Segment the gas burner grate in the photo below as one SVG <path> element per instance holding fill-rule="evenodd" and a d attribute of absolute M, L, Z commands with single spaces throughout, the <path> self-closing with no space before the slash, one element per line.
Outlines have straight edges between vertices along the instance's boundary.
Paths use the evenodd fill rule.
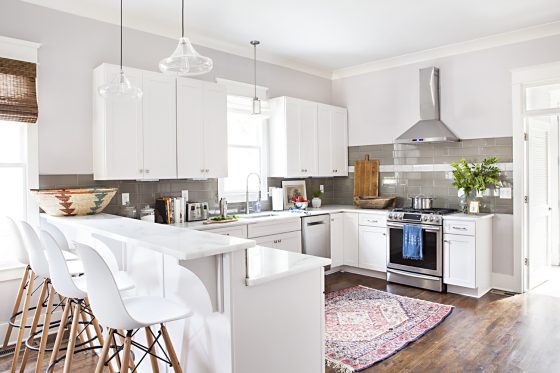
<path fill-rule="evenodd" d="M 454 209 L 441 208 L 425 209 L 402 208 L 396 208 L 391 211 L 394 212 L 402 212 L 411 213 L 426 214 L 443 215 L 450 214 L 458 211 Z"/>

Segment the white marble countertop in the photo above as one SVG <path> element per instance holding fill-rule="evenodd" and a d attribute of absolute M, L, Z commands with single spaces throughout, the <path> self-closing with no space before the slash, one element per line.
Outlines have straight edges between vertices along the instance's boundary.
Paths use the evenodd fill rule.
<path fill-rule="evenodd" d="M 172 256 L 180 260 L 189 260 L 241 250 L 255 246 L 255 241 L 220 235 L 188 229 L 182 229 L 178 227 L 147 222 L 114 215 L 104 214 L 70 217 L 55 217 L 43 214 L 41 215 L 53 224 L 68 224 L 95 233 L 101 234 L 107 237 L 128 243 L 141 245 L 143 247 Z"/>
<path fill-rule="evenodd" d="M 248 270 L 249 278 L 246 279 L 246 286 L 254 286 L 299 273 L 326 266 L 332 264 L 330 259 L 297 253 L 260 246 L 256 246 L 247 250 L 248 258 Z"/>
<path fill-rule="evenodd" d="M 474 215 L 475 214 L 454 213 L 452 214 L 442 216 L 444 220 L 464 220 L 471 221 L 483 219 L 489 219 L 494 217 L 494 214 L 490 213 L 482 213 Z"/>

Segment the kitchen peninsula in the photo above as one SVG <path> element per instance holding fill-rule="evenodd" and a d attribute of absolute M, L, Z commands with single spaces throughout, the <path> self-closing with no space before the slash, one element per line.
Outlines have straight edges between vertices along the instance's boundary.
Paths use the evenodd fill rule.
<path fill-rule="evenodd" d="M 129 273 L 137 285 L 136 294 L 141 295 L 157 295 L 183 302 L 193 309 L 195 316 L 187 321 L 177 321 L 168 325 L 185 372 L 205 373 L 240 372 L 245 373 L 260 372 L 265 365 L 268 372 L 324 372 L 324 323 L 323 316 L 324 266 L 330 264 L 330 260 L 291 252 L 256 246 L 254 241 L 177 227 L 150 223 L 107 214 L 79 217 L 54 217 L 43 214 L 40 224 L 48 229 L 50 224 L 56 225 L 72 240 L 93 246 L 106 245 L 120 258 L 120 266 Z M 273 365 L 269 363 L 280 359 L 283 364 Z"/>

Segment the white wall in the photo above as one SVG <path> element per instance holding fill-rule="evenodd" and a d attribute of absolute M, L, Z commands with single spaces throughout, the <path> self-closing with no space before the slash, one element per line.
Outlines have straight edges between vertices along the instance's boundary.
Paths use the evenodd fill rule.
<path fill-rule="evenodd" d="M 0 9 L 0 35 L 40 43 L 38 77 L 39 99 L 39 174 L 92 174 L 91 120 L 92 69 L 103 62 L 118 63 L 119 50 L 117 26 L 40 7 L 17 0 L 3 0 Z M 259 85 L 269 87 L 269 97 L 285 95 L 329 103 L 331 95 L 331 81 L 267 63 L 259 63 Z M 124 37 L 124 63 L 129 66 L 156 71 L 159 60 L 170 55 L 176 46 L 175 40 L 125 28 Z M 214 71 L 200 78 L 212 81 L 217 77 L 246 82 L 253 82 L 253 65 L 249 59 L 197 46 L 198 51 L 214 59 Z"/>
<path fill-rule="evenodd" d="M 460 138 L 467 139 L 512 136 L 511 76 L 510 69 L 525 66 L 556 61 L 560 61 L 560 35 L 516 44 L 452 56 L 336 80 L 332 83 L 332 100 L 334 104 L 348 107 L 349 117 L 349 141 L 352 146 L 390 143 L 419 119 L 418 82 L 418 72 L 420 68 L 434 65 L 440 68 L 441 110 L 441 118 Z"/>

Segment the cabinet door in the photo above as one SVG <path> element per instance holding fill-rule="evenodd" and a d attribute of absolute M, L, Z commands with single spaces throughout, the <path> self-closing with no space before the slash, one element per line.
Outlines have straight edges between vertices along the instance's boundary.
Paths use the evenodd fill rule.
<path fill-rule="evenodd" d="M 204 143 L 203 86 L 204 82 L 191 79 L 179 78 L 177 81 L 177 166 L 179 178 L 205 178 L 204 155 L 205 147 Z"/>
<path fill-rule="evenodd" d="M 344 265 L 347 265 L 357 267 L 359 266 L 359 236 L 358 213 L 343 213 L 344 225 L 344 233 L 343 231 L 344 245 L 343 255 L 344 261 Z"/>
<path fill-rule="evenodd" d="M 359 231 L 359 267 L 361 268 L 379 271 L 386 272 L 387 252 L 386 228 L 374 227 L 360 226 Z"/>
<path fill-rule="evenodd" d="M 301 240 L 301 231 L 296 231 L 298 232 L 293 232 L 267 236 L 259 237 L 254 239 L 257 245 L 272 248 L 299 253 L 303 252 L 302 251 Z"/>
<path fill-rule="evenodd" d="M 330 133 L 331 143 L 331 150 L 330 159 L 333 172 L 333 176 L 348 176 L 348 137 L 347 114 L 347 110 L 342 108 L 334 108 L 332 112 L 331 129 Z"/>
<path fill-rule="evenodd" d="M 225 87 L 211 83 L 206 83 L 204 90 L 204 168 L 206 172 L 206 177 L 212 178 L 227 177 L 228 169 L 228 153 L 227 130 L 227 95 Z"/>
<path fill-rule="evenodd" d="M 177 177 L 176 134 L 176 79 L 159 73 L 149 72 L 143 72 L 143 138 L 144 160 L 144 179 L 169 179 Z"/>
<path fill-rule="evenodd" d="M 301 121 L 300 104 L 299 100 L 286 97 L 285 106 L 285 127 L 287 142 L 287 148 L 286 155 L 287 159 L 286 166 L 286 177 L 300 177 L 305 176 L 304 168 L 302 158 L 300 141 L 301 137 Z"/>
<path fill-rule="evenodd" d="M 100 115 L 94 125 L 98 127 L 94 131 L 99 131 L 97 136 L 101 140 L 96 143 L 94 152 L 102 152 L 93 156 L 101 163 L 96 165 L 96 170 L 94 178 L 108 180 L 139 179 L 143 178 L 143 150 L 142 117 L 142 100 L 118 99 L 119 98 L 106 99 L 96 97 L 100 104 L 95 106 L 104 112 L 104 115 Z M 119 74 L 119 66 L 104 65 L 103 81 L 99 82 L 103 84 L 113 81 Z M 132 85 L 142 88 L 142 73 L 138 70 L 125 68 L 125 72 Z"/>
<path fill-rule="evenodd" d="M 300 162 L 303 169 L 303 175 L 309 177 L 318 175 L 318 159 L 317 136 L 317 103 L 305 101 L 300 101 L 300 130 L 298 134 L 300 145 Z"/>
<path fill-rule="evenodd" d="M 330 218 L 331 218 L 330 226 L 331 238 L 331 258 L 332 262 L 331 267 L 336 267 L 340 266 L 344 264 L 344 229 L 343 214 L 332 214 Z"/>
<path fill-rule="evenodd" d="M 334 139 L 332 139 L 332 120 L 333 118 L 331 106 L 319 104 L 318 107 L 318 130 L 317 134 L 318 158 L 318 176 L 334 176 L 334 167 L 332 163 L 332 154 L 334 150 L 332 146 Z"/>
<path fill-rule="evenodd" d="M 466 236 L 446 234 L 444 237 L 444 250 L 443 254 L 444 258 L 444 282 L 447 284 L 461 286 L 471 288 L 476 288 L 476 238 L 473 236 Z"/>

